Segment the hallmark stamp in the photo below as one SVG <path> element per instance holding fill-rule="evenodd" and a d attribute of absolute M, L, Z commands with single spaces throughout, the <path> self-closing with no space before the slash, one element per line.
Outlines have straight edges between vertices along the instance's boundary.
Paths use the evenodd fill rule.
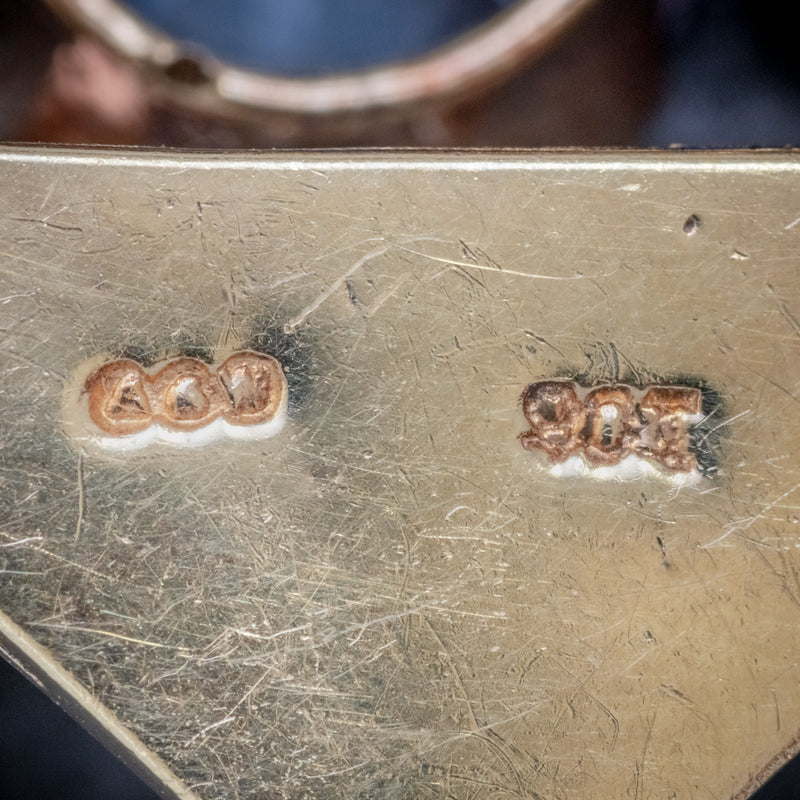
<path fill-rule="evenodd" d="M 699 389 L 682 386 L 650 386 L 640 390 L 620 383 L 583 388 L 571 381 L 547 380 L 530 384 L 521 395 L 522 409 L 530 428 L 518 436 L 524 449 L 543 452 L 553 466 L 570 462 L 581 472 L 587 473 L 596 468 L 613 468 L 630 458 L 643 460 L 668 473 L 689 474 L 696 470 L 697 460 L 691 449 L 690 427 L 701 419 L 702 397 Z M 621 474 L 625 471 L 610 469 L 609 474 Z"/>
<path fill-rule="evenodd" d="M 271 436 L 279 429 L 287 405 L 288 389 L 286 378 L 279 362 L 271 356 L 249 351 L 241 351 L 233 354 L 215 369 L 195 358 L 180 357 L 147 369 L 132 359 L 120 359 L 103 364 L 93 370 L 83 382 L 78 393 L 78 417 L 84 417 L 80 438 L 107 449 L 130 450 L 158 441 L 182 445 L 202 444 L 221 437 L 246 438 Z"/>

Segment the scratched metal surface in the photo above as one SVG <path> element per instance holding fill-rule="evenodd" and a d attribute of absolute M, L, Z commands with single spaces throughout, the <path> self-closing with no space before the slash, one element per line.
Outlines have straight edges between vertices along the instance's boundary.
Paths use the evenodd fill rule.
<path fill-rule="evenodd" d="M 128 729 L 182 780 L 165 793 L 206 798 L 611 798 L 728 797 L 745 791 L 768 765 L 794 749 L 800 723 L 798 628 L 800 621 L 800 469 L 797 395 L 800 357 L 800 160 L 793 154 L 638 153 L 213 155 L 22 149 L 0 150 L 0 367 L 2 490 L 0 601 L 6 645 L 120 742 Z M 126 354 L 152 361 L 185 353 L 207 357 L 233 347 L 254 347 L 278 356 L 288 373 L 289 422 L 274 439 L 104 456 L 76 449 L 62 427 L 64 389 L 88 359 Z M 677 487 L 656 478 L 603 482 L 543 474 L 515 437 L 525 428 L 518 396 L 532 379 L 578 375 L 585 381 L 696 381 L 715 399 L 716 468 L 696 485 Z"/>

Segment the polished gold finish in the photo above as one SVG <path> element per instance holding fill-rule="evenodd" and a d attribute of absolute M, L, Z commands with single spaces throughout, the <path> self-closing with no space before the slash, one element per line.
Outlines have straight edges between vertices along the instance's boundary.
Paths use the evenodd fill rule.
<path fill-rule="evenodd" d="M 173 796 L 212 798 L 500 798 L 741 797 L 795 748 L 800 724 L 796 633 L 800 618 L 800 429 L 797 411 L 800 352 L 798 157 L 792 153 L 342 153 L 212 154 L 7 148 L 0 151 L 0 297 L 3 501 L 0 531 L 0 627 L 6 652 Z M 183 357 L 218 364 L 240 349 L 272 354 L 284 368 L 290 393 L 285 426 L 277 437 L 99 454 L 75 443 L 64 413 L 81 368 L 127 357 L 143 365 Z M 692 445 L 702 474 L 690 485 L 646 475 L 606 481 L 552 474 L 517 439 L 526 426 L 519 394 L 533 381 L 557 378 L 583 386 L 698 387 L 706 436 Z"/>

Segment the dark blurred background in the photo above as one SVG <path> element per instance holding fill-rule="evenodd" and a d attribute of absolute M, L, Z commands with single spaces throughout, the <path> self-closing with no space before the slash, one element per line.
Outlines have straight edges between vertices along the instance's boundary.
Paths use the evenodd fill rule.
<path fill-rule="evenodd" d="M 38 0 L 21 3 L 5 0 L 0 10 L 0 140 L 191 147 L 350 146 L 619 146 L 762 147 L 800 144 L 800 52 L 794 38 L 800 18 L 799 6 L 752 0 L 595 0 L 533 60 L 522 60 L 506 80 L 492 82 L 484 91 L 455 94 L 448 102 L 368 115 L 345 124 L 330 117 L 307 124 L 266 116 L 245 121 L 187 111 L 164 98 L 164 81 L 154 82 L 85 35 L 72 33 Z M 203 55 L 212 51 L 242 66 L 260 66 L 295 76 L 323 75 L 326 70 L 364 68 L 402 57 L 419 56 L 514 5 L 512 0 L 316 0 L 129 0 L 129 4 L 179 40 L 205 40 L 188 48 Z M 183 63 L 171 74 L 177 83 L 203 79 Z"/>
<path fill-rule="evenodd" d="M 70 30 L 37 0 L 7 2 L 0 6 L 0 140 L 215 148 L 339 146 L 485 146 L 780 147 L 800 145 L 800 48 L 796 45 L 800 6 L 753 0 L 596 0 L 534 59 L 520 62 L 506 79 L 432 107 L 409 108 L 342 125 L 318 120 L 312 125 L 251 117 L 245 119 L 188 109 L 169 100 L 142 72 L 104 49 L 96 40 Z M 255 0 L 130 0 L 130 4 L 176 38 L 195 40 L 195 47 L 239 63 L 292 75 L 321 75 L 327 70 L 364 68 L 394 59 L 418 56 L 500 13 L 512 0 L 301 0 L 277 2 Z M 0 658 L 0 798 L 150 800 L 155 795 Z M 774 776 L 751 800 L 800 799 L 800 763 L 795 760 Z M 266 8 L 272 16 L 266 28 L 258 23 Z"/>

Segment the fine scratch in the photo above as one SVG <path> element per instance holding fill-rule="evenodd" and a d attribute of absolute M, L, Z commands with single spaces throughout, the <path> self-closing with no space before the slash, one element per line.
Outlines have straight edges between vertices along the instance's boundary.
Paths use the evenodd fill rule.
<path fill-rule="evenodd" d="M 62 563 L 86 572 L 95 576 L 105 581 L 109 581 L 112 579 L 107 575 L 103 574 L 85 565 L 81 564 L 57 554 L 40 546 L 36 546 L 30 545 L 30 549 L 54 559 Z M 28 537 L 22 540 L 13 541 L 13 538 L 6 532 L 0 530 L 0 536 L 12 541 L 14 545 L 27 544 L 33 541 L 41 540 L 41 537 Z"/>
<path fill-rule="evenodd" d="M 784 301 L 778 301 L 777 305 L 781 313 L 795 333 L 800 336 L 800 324 L 796 318 L 790 313 Z"/>
<path fill-rule="evenodd" d="M 235 720 L 235 716 L 229 716 L 205 727 L 185 743 L 184 747 L 187 748 L 191 746 L 197 739 L 204 738 L 210 732 L 218 728 Z"/>
<path fill-rule="evenodd" d="M 247 701 L 253 694 L 263 681 L 267 678 L 271 671 L 270 669 L 266 669 L 261 675 L 248 689 L 238 701 L 220 721 L 214 725 L 206 727 L 206 730 L 225 723 L 227 719 L 234 719 L 236 712 L 241 705 Z M 203 731 L 200 732 L 202 735 Z"/>
<path fill-rule="evenodd" d="M 743 532 L 750 529 L 758 520 L 765 518 L 765 515 L 791 494 L 800 489 L 800 483 L 798 483 L 771 502 L 759 513 L 750 518 L 745 521 L 740 521 L 729 525 L 725 533 L 716 539 L 701 546 L 702 549 L 708 548 L 721 542 L 736 531 Z"/>
<path fill-rule="evenodd" d="M 784 230 L 789 230 L 793 228 L 800 223 L 800 217 L 798 217 L 792 222 L 784 226 Z"/>
<path fill-rule="evenodd" d="M 74 625 L 64 624 L 38 623 L 31 623 L 31 626 L 83 632 L 114 638 L 133 643 L 155 648 L 166 649 L 185 652 L 191 652 L 190 648 L 160 643 L 128 636 L 104 630 Z"/>
<path fill-rule="evenodd" d="M 554 281 L 568 281 L 581 280 L 587 277 L 581 274 L 566 276 L 548 275 L 524 272 L 490 265 L 466 262 L 434 256 L 403 245 L 394 243 L 386 245 L 369 252 L 359 259 L 332 283 L 298 314 L 285 325 L 283 330 L 287 334 L 292 334 L 315 311 L 329 298 L 346 283 L 348 279 L 370 261 L 385 254 L 392 247 L 423 258 L 450 266 L 467 270 L 473 269 L 506 275 L 534 279 Z"/>
<path fill-rule="evenodd" d="M 78 484 L 78 501 L 77 518 L 74 539 L 76 543 L 79 539 L 83 523 L 84 513 L 84 485 L 83 462 L 83 454 L 79 453 L 77 462 Z"/>
<path fill-rule="evenodd" d="M 385 254 L 389 248 L 389 244 L 368 253 L 358 260 L 338 278 L 325 290 L 317 296 L 313 302 L 307 306 L 295 317 L 284 326 L 284 331 L 287 335 L 292 333 L 316 310 L 330 297 L 356 272 L 367 263 L 373 259 Z"/>
<path fill-rule="evenodd" d="M 698 440 L 696 446 L 702 444 L 712 434 L 721 428 L 732 423 L 738 419 L 750 413 L 751 409 L 746 409 L 729 419 L 725 420 L 709 430 L 700 438 Z M 708 419 L 710 415 L 708 415 L 703 419 L 703 423 Z"/>
<path fill-rule="evenodd" d="M 534 279 L 557 281 L 568 281 L 585 279 L 586 276 L 581 274 L 569 276 L 558 276 L 524 272 L 504 268 L 497 266 L 493 266 L 468 262 L 464 262 L 435 256 L 400 245 L 394 245 L 400 249 L 418 256 L 437 262 L 466 269 L 475 269 L 507 275 L 523 277 Z"/>

